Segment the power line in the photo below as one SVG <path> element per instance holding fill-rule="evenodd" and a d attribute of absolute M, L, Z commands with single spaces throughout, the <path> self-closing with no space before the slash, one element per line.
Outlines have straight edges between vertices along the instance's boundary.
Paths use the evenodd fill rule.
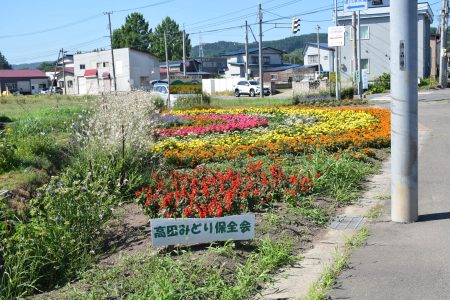
<path fill-rule="evenodd" d="M 152 4 L 139 7 L 127 9 L 118 10 L 112 11 L 115 13 L 131 11 L 139 10 L 143 9 L 157 6 L 166 4 L 172 2 L 176 1 L 174 0 L 165 0 L 167 1 L 163 1 Z"/>

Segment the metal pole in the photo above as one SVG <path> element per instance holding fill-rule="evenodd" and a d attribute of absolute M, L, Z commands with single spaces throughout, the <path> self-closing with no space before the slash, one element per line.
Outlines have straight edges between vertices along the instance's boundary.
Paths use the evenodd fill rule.
<path fill-rule="evenodd" d="M 448 83 L 447 70 L 448 63 L 446 50 L 447 44 L 448 21 L 448 15 L 449 11 L 448 4 L 448 0 L 442 0 L 441 19 L 441 24 L 440 28 L 441 30 L 440 34 L 441 38 L 440 61 L 440 86 L 443 88 L 447 88 Z"/>
<path fill-rule="evenodd" d="M 57 67 L 61 53 L 62 49 L 60 50 L 59 50 L 57 62 L 56 60 L 55 64 L 54 73 L 52 81 L 50 87 L 50 94 L 54 93 L 53 92 L 52 89 L 54 85 L 55 80 L 57 80 Z"/>
<path fill-rule="evenodd" d="M 113 47 L 112 38 L 112 33 L 111 20 L 111 16 L 112 12 L 106 12 L 103 14 L 107 14 L 108 16 L 109 25 L 110 39 L 111 56 L 112 60 L 112 67 L 113 74 L 112 79 L 114 83 L 114 91 L 116 95 L 117 93 L 117 85 L 115 67 L 115 63 Z"/>
<path fill-rule="evenodd" d="M 245 24 L 246 33 L 245 36 L 245 57 L 246 55 L 245 62 L 245 74 L 246 80 L 249 80 L 249 71 L 248 73 L 249 65 L 249 61 L 248 44 L 248 24 L 246 19 Z"/>
<path fill-rule="evenodd" d="M 263 38 L 262 25 L 263 16 L 262 11 L 262 5 L 260 1 L 259 6 L 259 28 L 260 32 L 259 39 L 259 67 L 260 87 L 260 97 L 263 98 L 264 96 L 264 86 L 263 84 L 264 80 L 263 65 L 262 46 L 262 36 Z"/>
<path fill-rule="evenodd" d="M 167 40 L 166 33 L 164 30 L 164 42 L 165 48 L 166 66 L 166 72 L 168 84 L 168 91 L 167 106 L 170 107 L 170 77 L 169 62 L 168 53 Z"/>
<path fill-rule="evenodd" d="M 321 28 L 318 24 L 316 28 L 317 30 L 317 41 L 318 57 L 318 78 L 320 81 L 321 71 L 321 65 L 320 48 L 320 28 Z"/>
<path fill-rule="evenodd" d="M 356 76 L 358 67 L 357 64 L 357 35 L 356 16 L 356 12 L 353 12 L 352 17 L 352 29 L 353 49 L 353 63 L 352 67 L 353 81 L 354 85 L 353 86 L 354 88 L 356 81 Z"/>
<path fill-rule="evenodd" d="M 184 28 L 183 31 L 183 75 L 186 76 L 186 53 L 185 40 L 186 36 Z"/>
<path fill-rule="evenodd" d="M 391 53 L 391 94 L 392 98 L 391 111 L 392 128 L 391 133 L 391 160 L 392 166 L 391 185 L 392 205 L 391 212 L 392 222 L 413 222 L 418 220 L 418 89 L 417 85 L 418 65 L 418 15 L 417 2 L 409 0 L 397 0 L 391 2 L 390 18 L 392 21 L 390 37 Z"/>
<path fill-rule="evenodd" d="M 65 95 L 67 94 L 66 89 L 66 83 L 65 66 L 65 55 L 63 47 L 61 50 L 62 54 L 62 63 L 63 69 L 62 67 L 63 75 L 64 92 L 64 96 Z"/>
<path fill-rule="evenodd" d="M 357 83 L 358 87 L 358 94 L 361 99 L 362 97 L 362 84 L 361 64 L 361 34 L 360 30 L 361 26 L 360 25 L 360 11 L 358 11 L 357 18 L 358 28 L 357 32 L 358 46 L 357 44 L 358 51 L 358 55 L 357 59 L 358 63 L 357 62 L 358 70 L 358 79 Z"/>
<path fill-rule="evenodd" d="M 335 92 L 336 96 L 336 100 L 340 101 L 340 95 L 339 76 L 340 71 L 339 56 L 339 47 L 335 47 L 335 57 L 334 61 L 335 75 L 335 86 L 336 91 Z M 335 26 L 338 26 L 338 22 L 337 11 L 338 13 L 337 6 L 337 0 L 334 0 L 335 20 Z"/>

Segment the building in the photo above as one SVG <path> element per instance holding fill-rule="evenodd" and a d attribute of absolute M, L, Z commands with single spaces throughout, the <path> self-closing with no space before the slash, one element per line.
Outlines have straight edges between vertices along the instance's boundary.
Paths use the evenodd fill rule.
<path fill-rule="evenodd" d="M 159 58 L 147 52 L 129 48 L 122 48 L 120 49 L 114 49 L 114 54 L 115 70 L 117 91 L 124 92 L 128 92 L 137 89 L 147 90 L 151 88 L 150 80 L 160 80 Z M 113 68 L 112 63 L 111 50 L 106 51 L 98 51 L 86 53 L 79 53 L 74 55 L 74 66 L 75 88 L 78 94 L 94 94 L 108 93 L 114 90 Z"/>
<path fill-rule="evenodd" d="M 390 0 L 369 0 L 369 8 L 360 14 L 361 24 L 360 37 L 361 35 L 361 69 L 366 69 L 369 75 L 369 80 L 374 80 L 382 74 L 390 72 Z M 430 76 L 431 70 L 430 26 L 433 22 L 434 15 L 430 6 L 428 3 L 418 3 L 418 76 L 422 78 Z M 352 80 L 353 60 L 352 16 L 351 12 L 338 11 L 338 19 L 339 25 L 346 27 L 345 38 L 345 46 L 341 47 L 340 59 L 342 74 L 342 80 Z"/>
<path fill-rule="evenodd" d="M 327 43 L 320 43 L 319 46 L 320 51 L 318 51 L 317 42 L 316 44 L 312 43 L 307 43 L 303 51 L 304 61 L 305 66 L 319 66 L 319 54 L 320 56 L 320 72 L 334 72 L 334 48 L 330 48 Z"/>
<path fill-rule="evenodd" d="M 222 57 L 203 57 L 199 58 L 196 58 L 196 60 L 201 62 L 200 69 L 200 71 L 209 73 L 209 74 L 217 76 L 218 75 L 224 75 L 227 67 L 227 59 Z"/>
<path fill-rule="evenodd" d="M 245 50 L 238 50 L 240 51 L 231 52 L 224 55 L 227 59 L 227 69 L 225 72 L 225 77 L 245 77 L 246 72 L 245 71 L 246 57 Z M 269 68 L 278 67 L 283 65 L 283 54 L 287 52 L 277 49 L 270 47 L 262 47 L 263 65 L 264 68 Z M 249 59 L 248 66 L 250 73 L 249 72 L 250 77 L 259 77 L 259 48 L 248 49 Z"/>
<path fill-rule="evenodd" d="M 49 87 L 49 82 L 48 78 L 45 73 L 39 70 L 0 70 L 0 94 L 5 91 L 8 91 L 12 93 L 17 92 L 24 94 L 38 94 L 40 90 Z"/>
<path fill-rule="evenodd" d="M 66 67 L 63 72 L 62 67 L 56 74 L 56 85 L 55 83 L 52 85 L 56 86 L 61 87 L 63 91 L 64 92 L 68 95 L 74 95 L 78 92 L 76 88 L 74 82 L 75 84 L 74 68 L 72 67 Z"/>

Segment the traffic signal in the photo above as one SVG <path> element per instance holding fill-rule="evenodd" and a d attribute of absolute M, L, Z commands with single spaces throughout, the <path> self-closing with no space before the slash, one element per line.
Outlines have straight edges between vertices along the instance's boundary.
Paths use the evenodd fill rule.
<path fill-rule="evenodd" d="M 300 29 L 300 20 L 297 18 L 293 18 L 292 21 L 292 31 L 294 34 L 297 33 Z"/>

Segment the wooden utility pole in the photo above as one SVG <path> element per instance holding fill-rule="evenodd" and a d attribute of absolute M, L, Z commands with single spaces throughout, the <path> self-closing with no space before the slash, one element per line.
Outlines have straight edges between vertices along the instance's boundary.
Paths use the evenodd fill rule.
<path fill-rule="evenodd" d="M 66 85 L 65 67 L 65 56 L 64 49 L 61 49 L 62 55 L 62 65 L 63 79 L 64 91 L 64 95 L 66 95 L 67 94 Z"/>
<path fill-rule="evenodd" d="M 186 34 L 185 30 L 183 28 L 183 75 L 186 76 L 186 48 L 185 44 Z"/>
<path fill-rule="evenodd" d="M 260 97 L 263 98 L 264 96 L 264 85 L 263 87 L 264 77 L 263 67 L 262 42 L 263 35 L 262 28 L 262 19 L 263 21 L 262 5 L 260 1 L 259 6 L 259 28 L 260 32 L 259 37 L 259 67 L 260 87 Z"/>
<path fill-rule="evenodd" d="M 104 12 L 105 15 L 108 15 L 109 26 L 110 40 L 111 55 L 112 61 L 112 69 L 113 73 L 112 75 L 112 79 L 114 82 L 114 91 L 116 95 L 117 93 L 117 84 L 115 68 L 115 63 L 113 47 L 112 38 L 112 30 L 111 21 L 111 17 L 110 17 L 113 12 Z"/>
<path fill-rule="evenodd" d="M 316 28 L 317 32 L 317 40 L 318 58 L 318 78 L 320 81 L 321 73 L 321 65 L 320 48 L 320 30 L 321 28 L 318 24 Z"/>
<path fill-rule="evenodd" d="M 170 107 L 170 77 L 169 62 L 168 55 L 167 40 L 166 33 L 164 30 L 164 42 L 165 48 L 166 66 L 166 70 L 168 85 L 168 91 L 167 106 Z"/>
<path fill-rule="evenodd" d="M 353 49 L 353 62 L 352 69 L 353 79 L 353 83 L 356 84 L 358 65 L 357 56 L 358 58 L 357 51 L 357 35 L 356 16 L 356 12 L 353 12 L 352 17 L 352 29 Z"/>

